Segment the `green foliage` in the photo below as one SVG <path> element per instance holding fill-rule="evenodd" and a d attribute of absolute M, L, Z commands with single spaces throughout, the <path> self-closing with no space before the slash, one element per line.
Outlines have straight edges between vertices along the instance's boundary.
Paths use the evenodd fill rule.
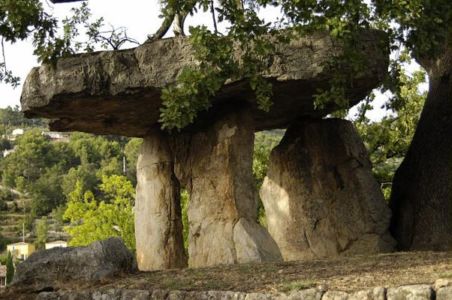
<path fill-rule="evenodd" d="M 128 179 L 132 182 L 135 187 L 136 183 L 136 169 L 138 157 L 141 145 L 142 145 L 142 139 L 140 138 L 133 138 L 129 140 L 125 146 L 124 150 L 124 154 L 126 157 L 126 175 Z"/>
<path fill-rule="evenodd" d="M 40 171 L 47 165 L 51 164 L 54 158 L 49 140 L 41 134 L 40 130 L 36 129 L 27 132 L 17 139 L 16 151 L 7 157 L 2 162 L 2 170 L 3 182 L 9 186 L 13 187 L 17 186 L 16 181 L 20 176 L 26 180 L 26 184 L 32 183 L 39 178 Z"/>
<path fill-rule="evenodd" d="M 87 163 L 89 164 L 82 164 L 72 167 L 63 178 L 61 184 L 62 192 L 68 200 L 69 195 L 75 188 L 77 182 L 80 184 L 83 191 L 84 192 L 88 190 L 95 190 L 96 187 L 99 180 L 96 174 L 96 165 Z"/>
<path fill-rule="evenodd" d="M 7 285 L 11 283 L 14 276 L 14 274 L 15 270 L 12 256 L 10 252 L 8 251 L 6 263 L 6 269 L 7 267 L 6 276 L 6 283 Z"/>
<path fill-rule="evenodd" d="M 69 196 L 69 201 L 63 217 L 71 223 L 64 229 L 71 235 L 70 246 L 82 246 L 87 245 L 97 240 L 102 240 L 109 237 L 118 236 L 122 238 L 129 249 L 135 250 L 134 221 L 133 212 L 134 190 L 132 184 L 123 176 L 114 175 L 109 177 L 104 176 L 99 187 L 101 193 L 97 201 L 92 191 L 87 191 L 83 193 L 81 185 L 77 183 L 75 189 Z"/>
<path fill-rule="evenodd" d="M 8 139 L 4 138 L 0 138 L 0 156 L 4 150 L 8 150 L 12 149 L 12 145 L 11 143 Z"/>
<path fill-rule="evenodd" d="M 44 217 L 36 221 L 36 236 L 35 245 L 37 249 L 43 249 L 45 248 L 45 244 L 47 241 L 48 230 L 48 226 L 47 217 Z"/>
<path fill-rule="evenodd" d="M 48 213 L 55 207 L 65 202 L 61 187 L 61 178 L 68 168 L 74 161 L 74 157 L 67 145 L 60 143 L 53 143 L 37 129 L 32 129 L 20 136 L 16 142 L 16 151 L 8 156 L 0 162 L 2 179 L 3 184 L 29 194 L 32 199 L 32 209 L 34 215 L 43 215 Z"/>
<path fill-rule="evenodd" d="M 50 215 L 53 220 L 54 220 L 56 225 L 57 225 L 57 228 L 62 228 L 64 223 L 64 212 L 66 211 L 66 207 L 65 205 L 61 205 L 53 209 Z"/>
<path fill-rule="evenodd" d="M 280 130 L 274 130 L 272 131 L 259 132 L 255 134 L 255 138 L 253 160 L 253 173 L 257 190 L 259 190 L 267 173 L 270 156 L 272 149 L 279 144 L 283 136 L 284 131 Z M 258 213 L 258 222 L 262 225 L 266 227 L 266 221 L 264 208 L 262 203 L 259 198 Z"/>
<path fill-rule="evenodd" d="M 411 75 L 406 74 L 403 68 L 399 74 L 400 87 L 398 96 L 392 101 L 386 104 L 386 107 L 390 113 L 379 122 L 372 122 L 366 117 L 366 113 L 372 109 L 371 102 L 373 98 L 368 98 L 364 103 L 360 105 L 358 114 L 355 121 L 356 126 L 364 141 L 372 162 L 374 174 L 381 185 L 386 199 L 389 198 L 392 179 L 396 170 L 400 164 L 406 153 L 413 137 L 420 114 L 426 98 L 426 93 L 419 92 L 419 84 L 425 82 L 425 73 L 422 71 L 417 71 Z"/>
<path fill-rule="evenodd" d="M 0 234 L 0 252 L 3 252 L 7 247 L 7 246 L 11 241 L 7 238 Z M 3 264 L 7 261 L 1 263 L 3 263 Z"/>
<path fill-rule="evenodd" d="M 181 200 L 180 198 L 181 206 L 182 223 L 183 227 L 183 241 L 185 250 L 188 251 L 188 243 L 189 229 L 188 212 L 189 198 L 190 198 L 189 194 L 186 190 L 182 190 L 181 193 Z"/>
<path fill-rule="evenodd" d="M 61 174 L 63 174 L 63 170 L 58 166 L 54 166 L 49 168 L 32 184 L 29 192 L 32 199 L 32 203 L 31 208 L 32 214 L 38 216 L 42 216 L 46 215 L 52 211 L 52 210 L 60 205 L 64 204 L 65 200 L 64 196 L 62 192 L 61 183 Z"/>
<path fill-rule="evenodd" d="M 428 0 L 400 1 L 374 0 L 376 4 L 376 9 L 377 15 L 380 19 L 384 29 L 392 34 L 393 48 L 397 49 L 401 43 L 411 52 L 416 59 L 433 59 L 442 53 L 447 42 L 450 44 L 451 40 L 452 10 L 452 2 L 448 0 L 438 0 L 432 1 Z"/>
<path fill-rule="evenodd" d="M 26 118 L 20 110 L 19 106 L 10 107 L 9 106 L 3 109 L 0 109 L 0 123 L 4 129 L 1 133 L 9 133 L 9 131 L 15 127 L 37 127 L 41 126 L 42 127 L 46 126 L 46 121 L 42 119 L 30 119 Z"/>
<path fill-rule="evenodd" d="M 128 37 L 125 28 L 107 30 L 103 30 L 104 24 L 103 17 L 92 21 L 92 15 L 87 2 L 83 2 L 80 6 L 71 9 L 71 15 L 60 21 L 50 14 L 46 12 L 40 0 L 2 0 L 0 3 L 0 37 L 7 42 L 14 43 L 20 40 L 24 40 L 31 37 L 34 47 L 34 53 L 37 57 L 39 62 L 55 65 L 57 58 L 74 54 L 80 51 L 91 52 L 97 47 L 118 49 L 126 42 L 138 44 L 135 40 Z M 0 63 L 0 81 L 14 86 L 18 85 L 20 79 L 9 70 L 6 65 L 5 55 Z M 84 40 L 79 38 L 84 36 Z M 1 46 L 3 49 L 3 42 Z"/>
<path fill-rule="evenodd" d="M 206 110 L 211 106 L 211 100 L 227 81 L 239 78 L 248 81 L 255 95 L 258 107 L 267 112 L 271 108 L 272 85 L 262 76 L 268 68 L 276 51 L 275 42 L 286 42 L 316 31 L 327 32 L 341 44 L 343 49 L 340 53 L 331 53 L 331 59 L 326 67 L 332 78 L 328 89 L 317 91 L 315 106 L 320 109 L 328 103 L 334 102 L 341 107 L 347 107 L 349 102 L 345 91 L 352 77 L 365 69 L 364 58 L 360 54 L 361 50 L 358 40 L 363 29 L 375 27 L 373 20 L 371 5 L 363 1 L 322 0 L 318 1 L 274 1 L 262 0 L 258 1 L 248 1 L 244 7 L 237 5 L 237 1 L 224 1 L 216 10 L 219 22 L 227 22 L 231 25 L 225 35 L 210 31 L 204 26 L 190 28 L 190 41 L 194 49 L 195 57 L 199 63 L 194 67 L 187 67 L 180 75 L 175 84 L 166 88 L 162 93 L 163 106 L 160 120 L 164 129 L 180 129 L 193 122 L 199 111 Z M 268 5 L 279 6 L 283 15 L 276 23 L 268 23 L 259 18 L 257 10 Z M 199 1 L 201 7 L 206 10 L 209 6 L 207 2 Z M 276 30 L 285 26 L 287 30 Z M 168 1 L 167 5 L 177 7 Z"/>
<path fill-rule="evenodd" d="M 0 189 L 0 200 L 7 201 L 11 201 L 15 199 L 14 195 L 9 189 L 5 188 L 4 189 Z"/>
<path fill-rule="evenodd" d="M 0 211 L 3 211 L 7 210 L 7 201 L 12 201 L 15 199 L 14 195 L 9 189 L 5 188 L 4 189 L 0 188 Z"/>
<path fill-rule="evenodd" d="M 222 87 L 228 79 L 240 78 L 248 81 L 252 90 L 254 91 L 259 108 L 265 111 L 269 111 L 271 104 L 270 100 L 272 92 L 271 85 L 262 77 L 262 73 L 268 67 L 270 54 L 274 52 L 274 44 L 269 37 L 271 33 L 269 25 L 258 18 L 255 10 L 251 8 L 243 9 L 237 5 L 237 1 L 233 1 L 217 9 L 220 20 L 228 21 L 233 24 L 227 35 L 223 36 L 215 32 L 213 33 L 204 26 L 191 27 L 189 38 L 194 50 L 195 57 L 199 63 L 195 66 L 185 68 L 178 77 L 176 84 L 167 87 L 163 90 L 162 97 L 163 104 L 160 121 L 165 129 L 180 129 L 192 123 L 200 111 L 208 109 L 211 105 L 211 99 Z"/>
<path fill-rule="evenodd" d="M 256 181 L 256 185 L 259 189 L 262 184 L 263 180 L 267 173 L 270 154 L 273 148 L 278 145 L 282 138 L 285 131 L 278 130 L 271 131 L 259 132 L 255 134 L 254 152 L 253 159 L 253 174 Z"/>

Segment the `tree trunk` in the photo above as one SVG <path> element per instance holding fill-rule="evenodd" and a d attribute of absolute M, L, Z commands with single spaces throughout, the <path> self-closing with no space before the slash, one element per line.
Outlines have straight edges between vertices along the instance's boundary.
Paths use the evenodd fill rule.
<path fill-rule="evenodd" d="M 452 249 L 452 82 L 451 78 L 452 60 L 452 49 L 449 45 L 438 59 L 433 60 L 417 59 L 428 73 L 430 82 L 429 92 L 412 142 L 403 162 L 395 174 L 390 204 L 393 211 L 393 216 L 391 224 L 391 232 L 398 242 L 401 250 L 415 249 L 438 250 Z"/>

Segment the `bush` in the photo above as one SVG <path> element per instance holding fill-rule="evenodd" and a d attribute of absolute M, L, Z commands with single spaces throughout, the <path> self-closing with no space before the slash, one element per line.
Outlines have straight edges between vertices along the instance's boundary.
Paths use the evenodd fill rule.
<path fill-rule="evenodd" d="M 0 138 L 0 151 L 7 150 L 8 150 L 12 149 L 12 145 L 9 140 L 8 140 L 4 138 Z"/>
<path fill-rule="evenodd" d="M 10 191 L 7 189 L 0 189 L 0 200 L 6 201 L 10 201 L 14 200 L 14 194 Z"/>
<path fill-rule="evenodd" d="M 0 234 L 0 252 L 2 252 L 6 249 L 7 245 L 11 242 L 8 238 L 5 237 Z"/>
<path fill-rule="evenodd" d="M 6 201 L 0 198 L 0 211 L 6 211 L 7 209 L 7 205 Z"/>

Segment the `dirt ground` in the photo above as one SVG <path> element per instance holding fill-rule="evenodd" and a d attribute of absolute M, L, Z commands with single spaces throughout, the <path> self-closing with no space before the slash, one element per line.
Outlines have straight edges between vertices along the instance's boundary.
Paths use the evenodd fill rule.
<path fill-rule="evenodd" d="M 221 290 L 251 292 L 287 292 L 322 285 L 331 290 L 354 291 L 380 286 L 389 287 L 411 284 L 433 284 L 437 279 L 442 278 L 452 279 L 452 252 L 411 252 L 409 253 L 401 253 L 383 254 L 371 256 L 358 256 L 328 260 L 304 261 L 277 263 L 247 264 L 209 268 L 142 272 L 92 284 L 82 284 L 66 286 L 70 289 L 124 288 L 150 290 L 158 289 L 179 290 Z"/>

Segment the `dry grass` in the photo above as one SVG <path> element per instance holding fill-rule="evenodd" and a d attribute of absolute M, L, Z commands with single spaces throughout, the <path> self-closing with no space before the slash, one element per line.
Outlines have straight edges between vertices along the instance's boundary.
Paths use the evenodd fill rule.
<path fill-rule="evenodd" d="M 327 260 L 306 261 L 275 263 L 247 264 L 209 268 L 158 271 L 152 272 L 144 272 L 95 283 L 69 283 L 62 289 L 93 290 L 115 288 L 123 288 L 149 290 L 161 289 L 170 290 L 216 290 L 250 292 L 265 292 L 269 293 L 282 292 L 289 292 L 321 285 L 331 290 L 353 291 L 382 286 L 391 287 L 412 284 L 433 284 L 438 278 L 452 278 L 452 252 L 411 252 L 409 253 L 398 253 L 367 256 L 359 256 Z M 19 295 L 11 290 L 8 296 L 12 294 Z"/>
<path fill-rule="evenodd" d="M 228 290 L 250 292 L 268 291 L 273 292 L 277 291 L 286 292 L 291 290 L 307 288 L 318 285 L 325 285 L 334 290 L 353 291 L 373 287 L 382 286 L 389 287 L 410 284 L 431 283 L 440 278 L 452 278 L 452 252 L 411 252 L 407 253 L 384 254 L 369 256 L 359 256 L 329 260 L 306 261 L 277 263 L 248 264 L 210 268 L 160 271 L 141 273 L 119 279 L 105 284 L 105 286 L 119 286 L 142 289 L 214 290 Z"/>

